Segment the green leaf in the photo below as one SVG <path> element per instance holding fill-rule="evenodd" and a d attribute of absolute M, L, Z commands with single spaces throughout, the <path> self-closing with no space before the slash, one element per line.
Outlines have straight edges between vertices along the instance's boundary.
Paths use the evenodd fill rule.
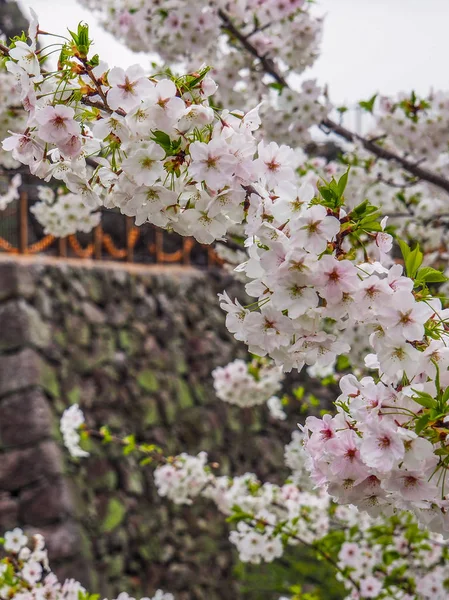
<path fill-rule="evenodd" d="M 337 358 L 336 366 L 336 370 L 339 371 L 343 371 L 349 369 L 351 366 L 349 358 L 347 355 L 339 355 Z"/>
<path fill-rule="evenodd" d="M 268 84 L 268 88 L 269 87 L 281 93 L 285 86 L 284 86 L 280 83 L 275 82 Z"/>
<path fill-rule="evenodd" d="M 436 408 L 437 404 L 436 400 L 429 394 L 424 392 L 418 391 L 412 388 L 412 390 L 415 394 L 412 399 L 417 403 L 426 408 L 432 409 Z"/>
<path fill-rule="evenodd" d="M 405 241 L 399 238 L 397 240 L 400 247 L 401 251 L 404 261 L 405 262 L 409 255 L 411 251 L 411 250 L 408 245 Z"/>
<path fill-rule="evenodd" d="M 334 196 L 331 190 L 326 187 L 323 186 L 318 188 L 321 195 L 326 201 L 330 203 L 333 201 L 334 197 Z"/>
<path fill-rule="evenodd" d="M 447 447 L 444 447 L 434 450 L 434 454 L 438 456 L 446 456 L 449 454 L 449 450 Z"/>
<path fill-rule="evenodd" d="M 100 428 L 100 432 L 103 436 L 103 443 L 110 443 L 112 440 L 113 439 L 110 431 L 108 427 L 107 426 L 103 426 Z"/>
<path fill-rule="evenodd" d="M 150 138 L 157 143 L 167 152 L 171 147 L 171 141 L 170 136 L 166 133 L 162 131 L 158 130 L 156 130 L 152 132 L 154 137 Z"/>
<path fill-rule="evenodd" d="M 423 259 L 423 253 L 419 250 L 419 245 L 418 243 L 412 252 L 411 252 L 406 261 L 406 265 L 407 273 L 410 278 L 414 279 L 418 270 L 422 263 Z"/>
<path fill-rule="evenodd" d="M 347 185 L 349 173 L 349 167 L 348 170 L 341 177 L 338 182 L 338 192 L 341 198 L 343 195 Z"/>
<path fill-rule="evenodd" d="M 449 386 L 445 391 L 442 397 L 443 402 L 446 403 L 448 402 L 449 398 Z"/>
<path fill-rule="evenodd" d="M 383 231 L 381 224 L 377 221 L 371 220 L 373 221 L 368 221 L 364 222 L 363 223 L 364 219 L 359 225 L 361 229 L 365 230 L 366 231 L 372 231 L 379 232 Z"/>
<path fill-rule="evenodd" d="M 441 283 L 449 280 L 442 272 L 431 267 L 421 267 L 417 273 L 416 278 L 416 282 L 433 283 Z"/>
<path fill-rule="evenodd" d="M 198 75 L 194 76 L 190 75 L 186 78 L 188 82 L 190 89 L 191 89 L 197 86 L 204 78 L 211 69 L 211 67 L 210 66 L 206 66 L 200 71 Z"/>
<path fill-rule="evenodd" d="M 419 435 L 427 425 L 430 419 L 430 415 L 428 413 L 424 413 L 416 422 L 415 427 L 415 433 Z"/>
<path fill-rule="evenodd" d="M 93 67 L 94 67 L 98 66 L 100 62 L 99 55 L 97 54 L 95 54 L 88 62 L 89 65 Z"/>
<path fill-rule="evenodd" d="M 136 449 L 136 444 L 135 437 L 133 434 L 126 436 L 123 440 L 126 445 L 123 450 L 124 457 L 130 454 Z"/>
<path fill-rule="evenodd" d="M 377 93 L 371 97 L 368 101 L 361 101 L 359 102 L 359 106 L 363 109 L 372 114 L 375 101 L 377 97 Z"/>

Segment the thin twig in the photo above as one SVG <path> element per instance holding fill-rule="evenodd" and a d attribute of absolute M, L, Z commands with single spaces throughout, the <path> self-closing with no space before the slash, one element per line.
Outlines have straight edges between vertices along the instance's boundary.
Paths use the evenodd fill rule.
<path fill-rule="evenodd" d="M 81 103 L 87 106 L 93 107 L 108 113 L 108 114 L 112 114 L 114 112 L 121 116 L 126 116 L 127 113 L 122 109 L 119 108 L 114 111 L 108 106 L 101 102 L 94 101 L 87 97 L 83 97 L 81 100 Z"/>

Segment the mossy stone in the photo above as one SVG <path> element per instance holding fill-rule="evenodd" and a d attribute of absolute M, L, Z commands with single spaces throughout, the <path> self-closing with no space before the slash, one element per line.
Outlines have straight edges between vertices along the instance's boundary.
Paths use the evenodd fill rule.
<path fill-rule="evenodd" d="M 179 405 L 182 408 L 189 408 L 194 406 L 194 400 L 191 393 L 190 388 L 187 382 L 183 379 L 180 378 L 176 380 L 176 392 Z"/>
<path fill-rule="evenodd" d="M 116 529 L 123 521 L 126 515 L 126 508 L 122 502 L 117 498 L 114 497 L 109 500 L 107 507 L 106 515 L 101 525 L 101 532 L 110 532 Z"/>
<path fill-rule="evenodd" d="M 137 381 L 140 386 L 146 391 L 151 392 L 156 392 L 159 388 L 159 384 L 155 375 L 153 371 L 147 369 L 140 372 L 137 376 Z"/>

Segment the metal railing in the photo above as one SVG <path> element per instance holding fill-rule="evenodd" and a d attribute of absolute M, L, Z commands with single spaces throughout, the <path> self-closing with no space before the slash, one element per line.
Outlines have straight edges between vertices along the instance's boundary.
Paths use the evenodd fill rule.
<path fill-rule="evenodd" d="M 43 254 L 56 257 L 101 260 L 110 260 L 149 264 L 175 264 L 208 267 L 220 265 L 220 260 L 211 246 L 199 244 L 194 238 L 187 238 L 174 233 L 170 233 L 148 223 L 139 227 L 134 226 L 133 219 L 113 210 L 103 210 L 101 223 L 88 234 L 81 233 L 60 238 L 44 233 L 41 226 L 30 211 L 30 202 L 28 190 L 21 190 L 19 199 L 11 203 L 0 214 L 0 252 L 16 255 L 30 255 Z"/>

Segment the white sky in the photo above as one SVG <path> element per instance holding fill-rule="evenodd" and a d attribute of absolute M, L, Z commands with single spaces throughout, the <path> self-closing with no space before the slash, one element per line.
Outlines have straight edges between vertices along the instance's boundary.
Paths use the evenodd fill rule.
<path fill-rule="evenodd" d="M 377 91 L 388 94 L 415 89 L 419 93 L 427 93 L 430 88 L 445 89 L 449 88 L 447 59 L 449 55 L 449 37 L 447 30 L 449 19 L 449 0 L 317 0 L 317 10 L 326 17 L 321 55 L 315 66 L 306 73 L 307 78 L 316 77 L 320 83 L 328 83 L 332 101 L 341 104 L 345 103 L 352 104 L 361 99 L 367 99 Z M 80 7 L 75 0 L 19 0 L 22 7 L 32 6 L 39 16 L 41 28 L 57 33 L 65 33 L 67 27 L 74 29 L 81 20 L 90 24 L 96 52 L 111 65 L 126 67 L 138 61 L 145 66 L 147 60 L 144 55 L 136 55 L 119 43 L 96 24 L 91 12 Z"/>

